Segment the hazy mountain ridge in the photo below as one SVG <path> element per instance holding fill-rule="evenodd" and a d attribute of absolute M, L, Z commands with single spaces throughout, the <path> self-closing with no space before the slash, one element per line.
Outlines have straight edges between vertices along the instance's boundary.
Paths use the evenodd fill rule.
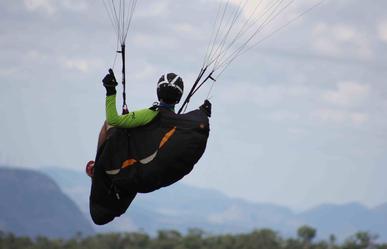
<path fill-rule="evenodd" d="M 4 231 L 11 232 L 16 235 L 33 237 L 41 235 L 49 237 L 68 238 L 74 236 L 79 232 L 86 235 L 94 233 L 93 229 L 90 224 L 70 198 L 61 191 L 56 182 L 41 172 L 30 170 L 0 167 L 0 229 Z"/>
<path fill-rule="evenodd" d="M 236 198 L 231 198 L 218 191 L 194 187 L 179 183 L 148 194 L 139 194 L 125 215 L 108 226 L 96 228 L 102 231 L 126 231 L 135 229 L 153 233 L 161 229 L 175 229 L 183 232 L 190 228 L 199 228 L 212 233 L 232 233 L 247 232 L 259 228 L 270 228 L 278 231 L 285 236 L 294 235 L 298 227 L 305 224 L 309 224 L 317 229 L 319 238 L 328 238 L 330 234 L 334 234 L 343 239 L 360 230 L 369 231 L 380 235 L 381 240 L 387 241 L 387 203 L 374 208 L 370 209 L 358 203 L 352 203 L 341 205 L 325 204 L 300 213 L 295 212 L 288 208 L 277 205 L 261 203 L 255 203 Z M 90 181 L 86 175 L 81 172 L 77 172 L 57 169 L 44 169 L 46 173 L 52 176 L 62 185 L 65 192 L 79 204 L 88 217 L 88 205 L 81 204 L 87 202 L 90 185 Z M 85 200 L 81 200 L 79 196 L 84 196 Z"/>
<path fill-rule="evenodd" d="M 179 183 L 172 186 L 147 194 L 139 194 L 134 202 L 124 215 L 107 226 L 100 227 L 94 226 L 94 230 L 101 232 L 123 232 L 141 230 L 152 234 L 162 229 L 173 229 L 185 232 L 190 228 L 200 228 L 210 233 L 236 233 L 249 232 L 254 229 L 269 228 L 278 231 L 285 236 L 294 236 L 298 227 L 305 224 L 311 225 L 317 229 L 319 238 L 327 238 L 330 234 L 334 234 L 340 239 L 344 239 L 358 231 L 369 231 L 379 235 L 381 241 L 387 241 L 387 203 L 370 209 L 358 203 L 351 203 L 343 205 L 325 204 L 300 213 L 296 213 L 288 208 L 277 205 L 251 202 L 236 198 L 231 198 L 217 191 L 194 187 Z M 80 231 L 84 234 L 93 233 L 88 210 L 88 199 L 90 184 L 90 179 L 82 172 L 71 171 L 53 168 L 41 170 L 43 174 L 35 171 L 4 168 L 0 168 L 0 196 L 2 201 L 0 205 L 0 230 L 11 231 L 18 235 L 27 235 L 31 236 L 42 235 L 53 237 L 69 237 Z M 79 212 L 78 208 L 63 194 L 60 188 L 78 205 L 83 214 Z"/>
<path fill-rule="evenodd" d="M 380 235 L 385 241 L 387 238 L 387 220 L 380 215 L 383 211 L 381 206 L 380 212 L 375 208 L 368 208 L 358 203 L 351 203 L 342 205 L 325 204 L 299 214 L 300 218 L 306 223 L 319 228 L 320 233 L 327 235 L 334 232 L 333 228 L 345 237 L 349 236 L 361 230 L 366 231 L 371 231 Z M 387 211 L 387 207 L 384 211 Z"/>

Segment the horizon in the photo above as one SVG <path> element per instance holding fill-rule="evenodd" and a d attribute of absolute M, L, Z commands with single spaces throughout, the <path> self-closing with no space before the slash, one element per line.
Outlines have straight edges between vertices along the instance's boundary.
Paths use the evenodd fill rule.
<path fill-rule="evenodd" d="M 308 207 L 304 209 L 295 209 L 289 206 L 277 203 L 265 202 L 258 202 L 241 197 L 236 196 L 232 196 L 220 190 L 206 187 L 193 185 L 189 183 L 180 182 L 176 185 L 183 185 L 200 190 L 215 192 L 221 194 L 230 199 L 234 200 L 245 201 L 249 203 L 256 204 L 265 204 L 277 206 L 286 208 L 290 210 L 295 214 L 299 214 L 315 209 L 319 208 L 323 206 L 333 206 L 340 207 L 352 205 L 359 205 L 368 209 L 371 210 L 387 205 L 387 201 L 382 203 L 380 203 L 374 206 L 370 206 L 360 202 L 355 201 L 351 202 L 336 203 L 330 202 L 324 202 L 317 204 L 314 206 Z M 6 169 L 17 170 L 27 170 L 41 173 L 49 177 L 56 182 L 56 183 L 60 188 L 60 184 L 45 171 L 46 170 L 62 171 L 71 172 L 79 174 L 79 176 L 84 176 L 86 180 L 88 178 L 83 171 L 84 170 L 70 169 L 63 167 L 50 166 L 34 167 L 34 168 L 19 166 L 14 165 L 10 166 L 0 164 L 0 168 Z M 162 189 L 164 190 L 169 187 L 163 187 Z M 65 190 L 61 188 L 62 191 Z"/>

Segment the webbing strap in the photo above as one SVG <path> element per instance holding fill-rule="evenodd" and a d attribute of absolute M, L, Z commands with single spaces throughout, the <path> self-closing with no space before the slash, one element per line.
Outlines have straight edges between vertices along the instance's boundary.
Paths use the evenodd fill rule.
<path fill-rule="evenodd" d="M 190 100 L 195 93 L 210 79 L 214 81 L 216 81 L 216 80 L 213 76 L 214 71 L 211 71 L 203 81 L 201 81 L 208 68 L 209 67 L 206 67 L 202 68 L 196 80 L 186 98 L 178 112 L 178 114 L 181 114 L 187 107 L 190 101 Z"/>
<path fill-rule="evenodd" d="M 126 76 L 125 65 L 126 67 L 125 58 L 125 44 L 122 44 L 121 47 L 121 51 L 118 52 L 121 53 L 122 57 L 122 77 L 123 93 L 122 95 L 123 99 L 122 114 L 128 114 L 129 112 L 126 101 Z"/>

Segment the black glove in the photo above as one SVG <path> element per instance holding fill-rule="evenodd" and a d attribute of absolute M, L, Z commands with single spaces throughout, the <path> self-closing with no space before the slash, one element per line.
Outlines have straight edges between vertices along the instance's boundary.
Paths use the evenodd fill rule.
<path fill-rule="evenodd" d="M 211 113 L 212 105 L 209 100 L 205 100 L 203 105 L 200 106 L 199 109 L 206 113 L 207 116 L 210 117 L 211 117 Z"/>
<path fill-rule="evenodd" d="M 104 77 L 102 81 L 104 86 L 106 89 L 106 96 L 115 95 L 116 93 L 116 89 L 115 89 L 118 84 L 115 77 L 112 69 L 109 69 L 109 74 L 108 74 Z"/>

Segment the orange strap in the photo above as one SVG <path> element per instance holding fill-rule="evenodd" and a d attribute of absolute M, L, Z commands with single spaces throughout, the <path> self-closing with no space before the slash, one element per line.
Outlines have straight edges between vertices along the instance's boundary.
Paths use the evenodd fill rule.
<path fill-rule="evenodd" d="M 159 149 L 163 147 L 165 144 L 172 136 L 175 132 L 176 131 L 176 127 L 174 127 L 174 128 L 170 130 L 170 131 L 165 134 L 160 143 L 159 148 Z"/>
<path fill-rule="evenodd" d="M 130 159 L 125 161 L 124 161 L 121 167 L 122 168 L 126 168 L 133 165 L 138 161 L 134 159 Z"/>
<path fill-rule="evenodd" d="M 174 134 L 176 130 L 176 127 L 174 127 L 174 128 L 167 132 L 164 136 L 160 142 L 159 147 L 160 150 L 169 140 Z M 133 165 L 138 162 L 136 159 L 130 159 L 123 162 L 121 168 L 127 168 Z"/>

